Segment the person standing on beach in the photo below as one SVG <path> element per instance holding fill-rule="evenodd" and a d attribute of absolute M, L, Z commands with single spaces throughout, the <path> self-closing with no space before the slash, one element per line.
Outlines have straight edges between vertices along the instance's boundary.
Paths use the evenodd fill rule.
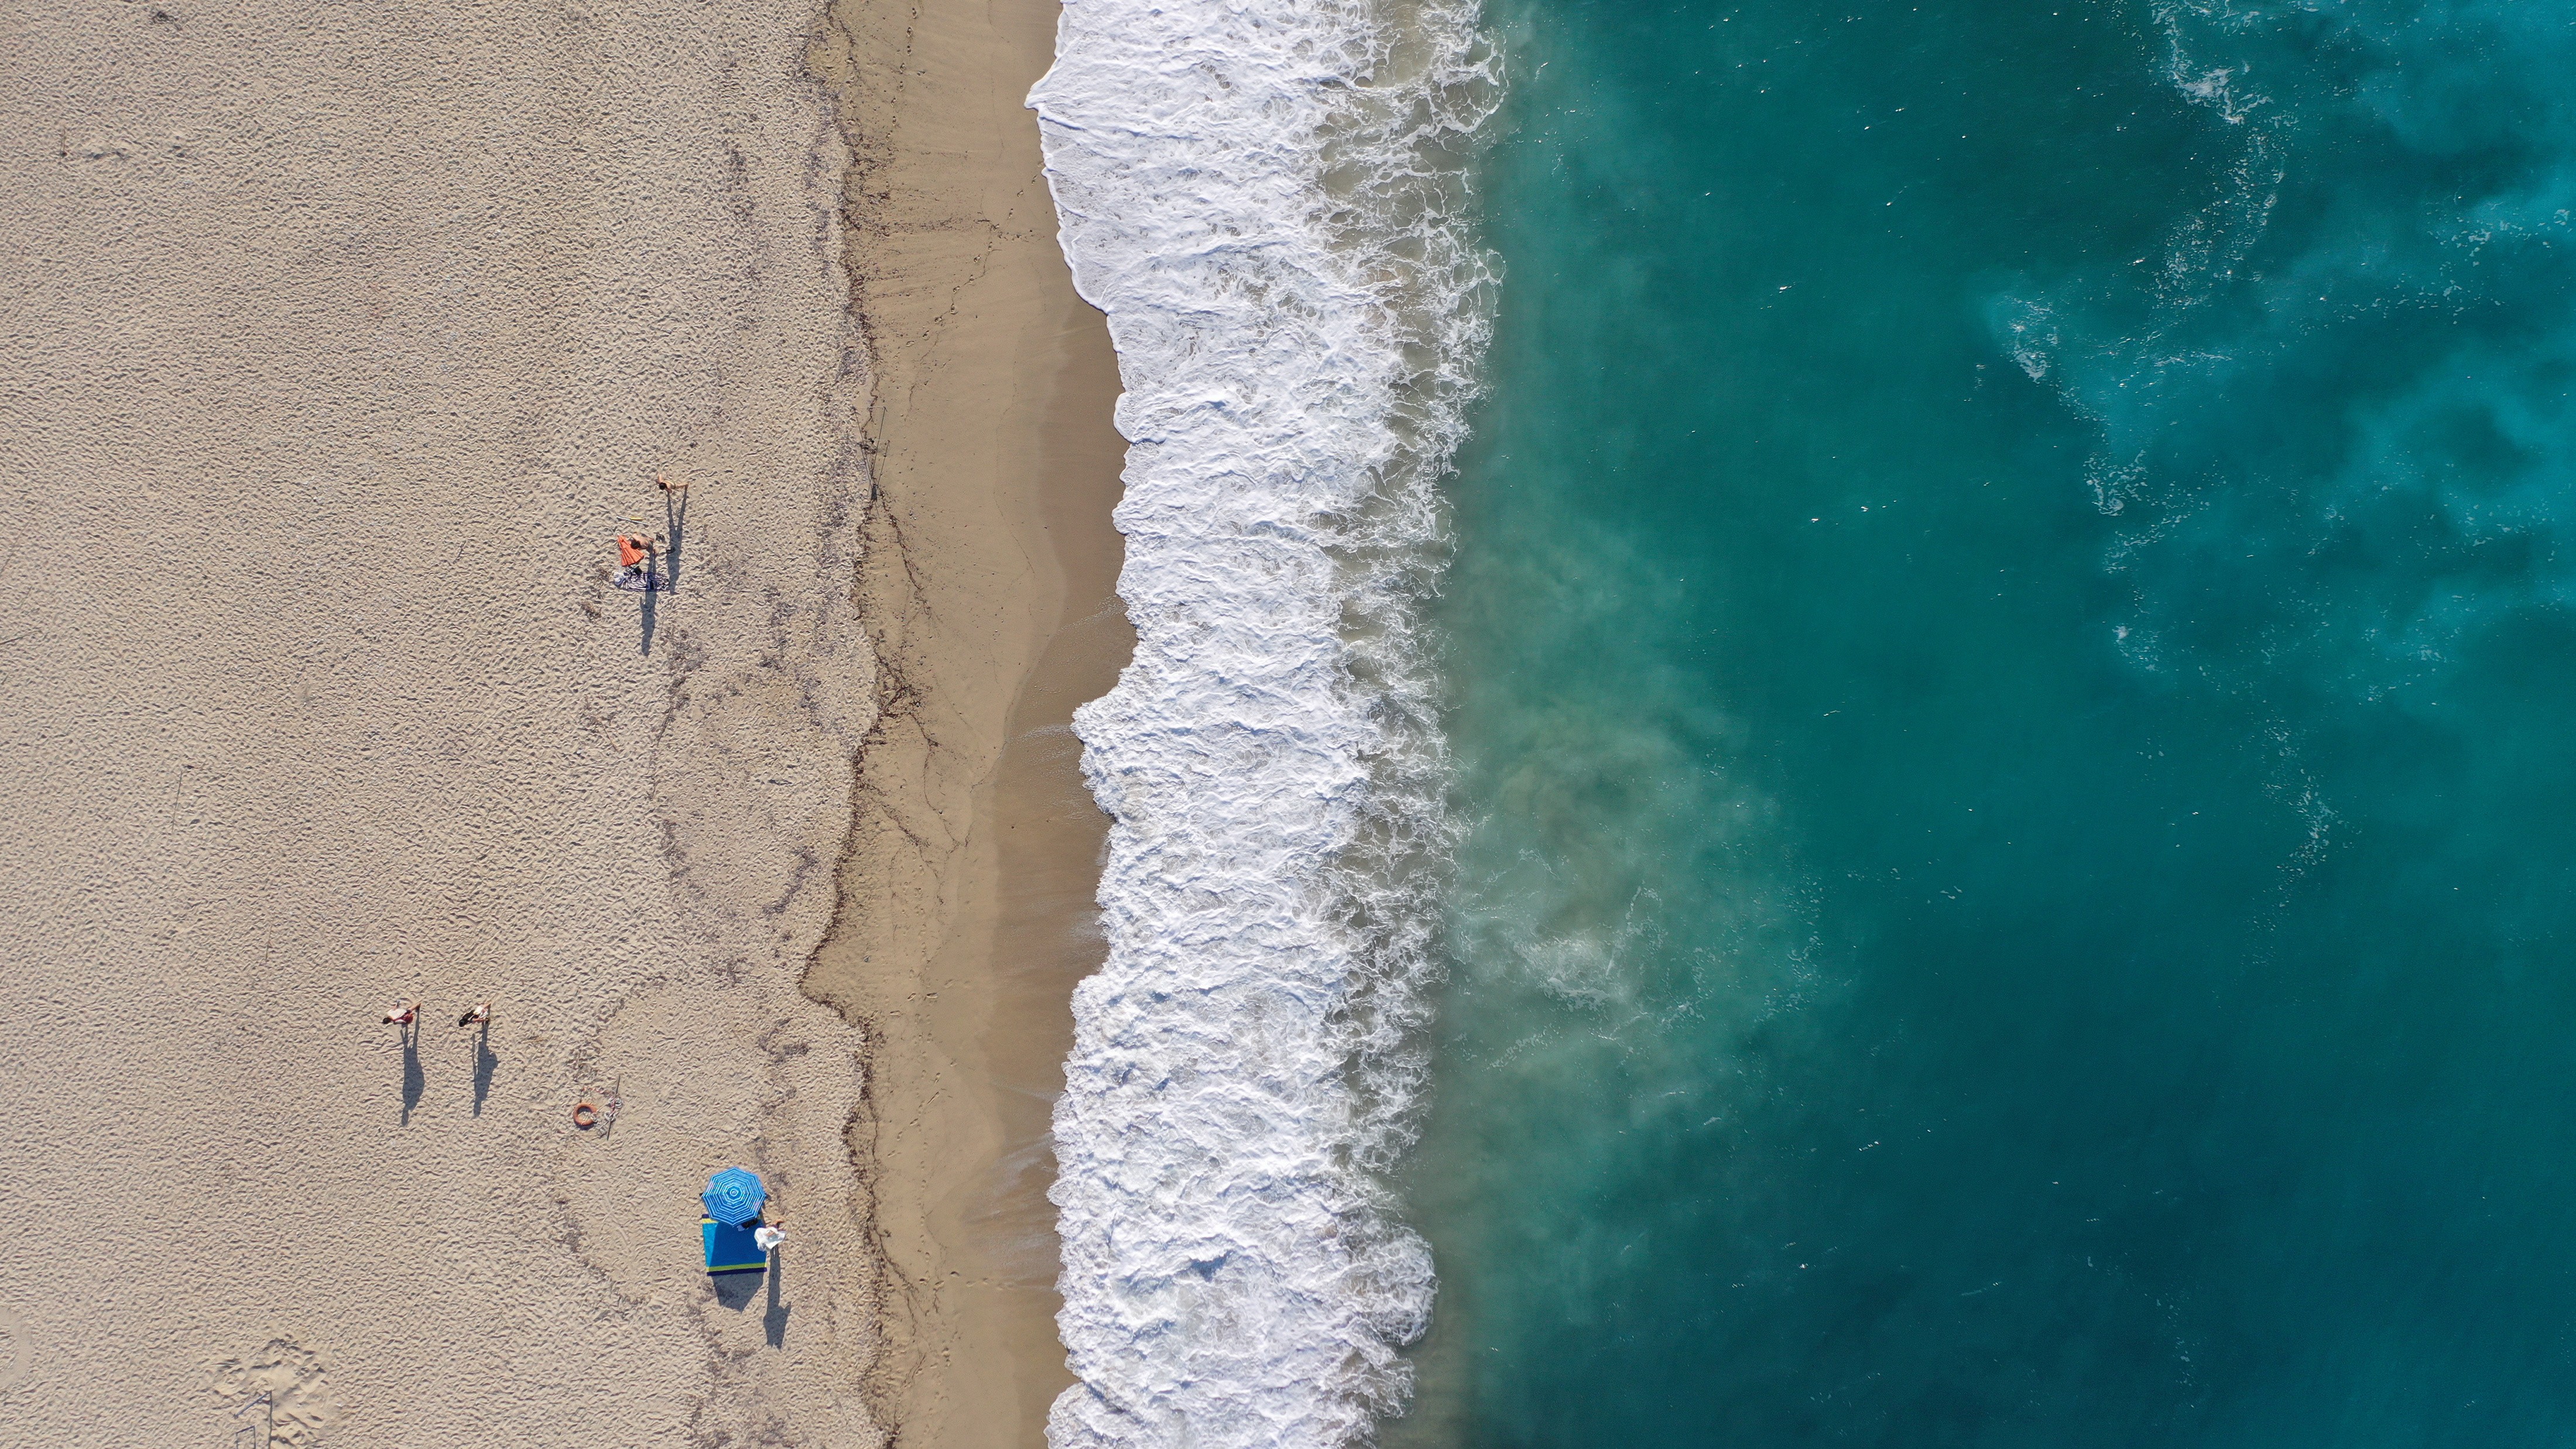
<path fill-rule="evenodd" d="M 421 1002 L 415 1000 L 385 1011 L 383 1021 L 388 1024 L 410 1025 L 416 1021 Z"/>
<path fill-rule="evenodd" d="M 493 1004 L 487 1001 L 473 1007 L 458 1018 L 457 1025 L 461 1027 L 489 1022 Z"/>

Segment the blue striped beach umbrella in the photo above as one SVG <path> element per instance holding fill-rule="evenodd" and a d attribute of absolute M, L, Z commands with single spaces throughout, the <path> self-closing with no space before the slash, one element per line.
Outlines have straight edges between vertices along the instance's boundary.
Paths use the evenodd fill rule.
<path fill-rule="evenodd" d="M 760 1178 L 750 1171 L 738 1168 L 727 1168 L 713 1174 L 701 1198 L 707 1214 L 719 1222 L 738 1226 L 758 1216 L 765 1200 L 766 1192 Z"/>

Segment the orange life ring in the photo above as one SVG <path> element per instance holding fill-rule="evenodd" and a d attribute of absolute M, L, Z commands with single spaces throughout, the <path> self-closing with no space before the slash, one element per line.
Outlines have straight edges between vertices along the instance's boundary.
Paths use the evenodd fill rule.
<path fill-rule="evenodd" d="M 571 1113 L 572 1122 L 578 1128 L 586 1130 L 593 1127 L 597 1120 L 597 1111 L 591 1103 L 584 1101 L 576 1104 Z"/>

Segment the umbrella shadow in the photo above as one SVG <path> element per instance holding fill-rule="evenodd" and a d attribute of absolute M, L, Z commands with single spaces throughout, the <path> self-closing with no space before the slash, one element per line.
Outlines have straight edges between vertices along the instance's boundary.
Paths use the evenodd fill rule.
<path fill-rule="evenodd" d="M 407 1126 L 413 1112 L 420 1102 L 425 1090 L 425 1076 L 419 1053 L 418 1022 L 403 1025 L 401 1037 L 403 1052 L 402 1100 L 400 1123 Z"/>
<path fill-rule="evenodd" d="M 473 1079 L 473 1096 L 472 1115 L 479 1117 L 487 1100 L 500 1060 L 489 1046 L 490 1024 L 486 1021 L 480 1024 L 475 1043 L 476 1058 Z"/>
<path fill-rule="evenodd" d="M 718 1301 L 726 1308 L 739 1311 L 747 1307 L 759 1292 L 761 1275 L 749 1272 L 716 1275 L 712 1280 Z"/>
<path fill-rule="evenodd" d="M 768 1304 L 762 1321 L 768 1345 L 774 1349 L 782 1346 L 790 1310 L 782 1301 L 782 1287 L 784 1252 L 782 1247 L 772 1251 L 769 1258 L 768 1285 Z"/>

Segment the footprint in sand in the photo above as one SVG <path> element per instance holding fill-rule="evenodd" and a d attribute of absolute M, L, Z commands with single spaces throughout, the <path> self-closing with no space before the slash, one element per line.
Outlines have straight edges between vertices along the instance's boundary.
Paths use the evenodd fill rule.
<path fill-rule="evenodd" d="M 0 1306 L 0 1392 L 5 1392 L 18 1384 L 28 1371 L 31 1357 L 31 1344 L 22 1317 L 13 1310 Z"/>
<path fill-rule="evenodd" d="M 270 1446 L 299 1446 L 315 1444 L 339 1422 L 339 1410 L 325 1382 L 326 1364 L 316 1352 L 289 1340 L 273 1339 L 254 1354 L 209 1365 L 210 1386 L 232 1420 L 245 1427 L 265 1425 Z"/>

